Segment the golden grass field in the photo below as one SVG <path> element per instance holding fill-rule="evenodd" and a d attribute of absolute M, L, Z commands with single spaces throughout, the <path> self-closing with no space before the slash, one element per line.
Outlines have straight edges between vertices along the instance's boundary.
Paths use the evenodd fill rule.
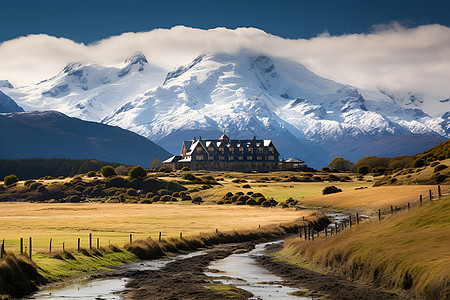
<path fill-rule="evenodd" d="M 437 185 L 406 185 L 404 186 L 383 186 L 358 190 L 350 190 L 328 195 L 320 195 L 299 199 L 303 205 L 314 207 L 328 207 L 346 210 L 357 210 L 369 214 L 375 213 L 378 209 L 385 210 L 389 210 L 391 206 L 403 206 L 410 202 L 411 204 L 418 204 L 420 195 L 428 198 L 428 192 L 431 188 L 433 195 L 437 195 Z M 450 186 L 446 185 L 441 187 L 441 192 L 448 192 Z M 336 186 L 341 187 L 337 183 Z"/>
<path fill-rule="evenodd" d="M 93 233 L 93 244 L 95 248 L 97 236 L 100 240 L 100 245 L 105 246 L 110 243 L 121 246 L 129 242 L 129 234 L 133 233 L 133 239 L 150 237 L 157 239 L 160 231 L 163 237 L 177 237 L 182 231 L 184 236 L 201 232 L 208 233 L 217 230 L 222 231 L 252 229 L 257 229 L 259 225 L 264 226 L 271 224 L 288 223 L 307 215 L 311 211 L 296 211 L 292 209 L 268 208 L 229 205 L 225 206 L 213 205 L 152 204 L 112 204 L 90 203 L 73 204 L 65 203 L 48 204 L 24 203 L 1 203 L 0 238 L 5 238 L 7 251 L 19 252 L 19 238 L 33 237 L 33 249 L 40 251 L 48 251 L 49 238 L 53 238 L 53 250 L 61 250 L 63 241 L 67 250 L 77 248 L 77 238 L 81 238 L 81 247 L 88 247 L 88 239 L 89 233 Z"/>
<path fill-rule="evenodd" d="M 448 284 L 450 277 L 450 196 L 428 204 L 395 214 L 382 222 L 375 221 L 363 223 L 350 229 L 345 230 L 340 234 L 331 238 L 326 238 L 317 239 L 313 242 L 306 242 L 298 238 L 289 239 L 285 244 L 285 250 L 278 254 L 278 258 L 303 265 L 307 259 L 311 265 L 319 265 L 343 275 L 375 282 L 390 289 L 397 289 L 402 288 L 408 291 L 408 297 L 416 299 L 447 299 L 450 295 L 450 288 Z"/>

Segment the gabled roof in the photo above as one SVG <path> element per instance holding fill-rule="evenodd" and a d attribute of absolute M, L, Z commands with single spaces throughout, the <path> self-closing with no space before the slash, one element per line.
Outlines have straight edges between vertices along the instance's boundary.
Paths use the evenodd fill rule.
<path fill-rule="evenodd" d="M 164 163 L 172 163 L 177 162 L 183 158 L 180 156 L 173 156 L 168 159 L 164 161 L 162 162 Z"/>
<path fill-rule="evenodd" d="M 228 136 L 224 134 L 218 139 L 221 140 L 230 140 Z"/>
<path fill-rule="evenodd" d="M 301 160 L 294 157 L 295 158 L 290 158 L 285 161 L 285 162 L 290 163 L 303 163 L 305 162 Z"/>

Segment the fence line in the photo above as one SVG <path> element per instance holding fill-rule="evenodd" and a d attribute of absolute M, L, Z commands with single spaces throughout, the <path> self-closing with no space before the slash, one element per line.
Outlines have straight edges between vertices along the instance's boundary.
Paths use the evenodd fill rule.
<path fill-rule="evenodd" d="M 419 198 L 411 201 L 404 205 L 400 206 L 395 206 L 391 205 L 389 211 L 383 211 L 380 209 L 378 209 L 378 221 L 380 222 L 384 219 L 383 216 L 392 215 L 400 211 L 405 210 L 411 210 L 412 207 L 420 206 L 438 200 L 443 197 L 450 195 L 450 187 L 447 187 L 447 192 L 445 193 L 443 192 L 442 187 L 438 184 L 436 194 L 433 194 L 431 188 L 428 192 L 428 195 L 419 195 Z M 354 217 L 350 215 L 348 218 L 348 222 L 345 218 L 341 223 L 341 228 L 340 230 L 338 224 L 339 223 L 335 222 L 334 227 L 330 227 L 330 237 L 333 236 L 333 228 L 335 235 L 347 228 L 347 223 L 351 229 L 351 227 L 360 223 L 360 216 L 358 212 Z M 306 241 L 314 240 L 314 234 L 319 238 L 321 231 L 314 231 L 313 229 L 312 237 L 309 236 L 309 228 L 310 227 L 306 226 L 304 236 Z M 323 235 L 328 238 L 327 228 L 323 229 Z M 300 229 L 298 234 L 301 239 L 302 237 L 302 232 Z"/>

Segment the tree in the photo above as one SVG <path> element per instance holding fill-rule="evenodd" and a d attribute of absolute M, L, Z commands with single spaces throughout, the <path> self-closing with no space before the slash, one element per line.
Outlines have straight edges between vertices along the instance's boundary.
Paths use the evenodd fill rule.
<path fill-rule="evenodd" d="M 145 177 L 147 175 L 147 171 L 141 166 L 139 165 L 130 169 L 128 175 L 130 178 L 134 178 Z"/>
<path fill-rule="evenodd" d="M 7 187 L 8 186 L 15 183 L 19 181 L 18 177 L 16 175 L 12 174 L 11 175 L 5 176 L 4 179 L 4 183 Z"/>
<path fill-rule="evenodd" d="M 164 166 L 163 165 L 163 164 L 161 160 L 157 158 L 151 162 L 150 163 L 150 164 L 153 168 L 158 167 Z"/>
<path fill-rule="evenodd" d="M 369 173 L 369 167 L 366 165 L 362 165 L 357 168 L 357 173 L 360 174 L 365 175 Z"/>
<path fill-rule="evenodd" d="M 414 160 L 412 164 L 413 168 L 418 168 L 423 167 L 425 162 L 424 159 L 420 158 L 416 158 L 418 159 Z"/>
<path fill-rule="evenodd" d="M 101 168 L 100 173 L 105 177 L 110 177 L 116 175 L 116 173 L 113 167 L 111 166 L 105 166 Z"/>
<path fill-rule="evenodd" d="M 328 167 L 339 170 L 345 171 L 349 171 L 354 164 L 352 162 L 341 157 L 335 157 L 328 165 Z"/>

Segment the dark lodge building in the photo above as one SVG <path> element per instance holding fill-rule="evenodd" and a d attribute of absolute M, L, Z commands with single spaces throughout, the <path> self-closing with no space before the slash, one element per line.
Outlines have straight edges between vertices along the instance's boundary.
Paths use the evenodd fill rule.
<path fill-rule="evenodd" d="M 280 155 L 271 140 L 258 140 L 255 138 L 248 140 L 230 140 L 225 134 L 218 139 L 210 140 L 212 139 L 202 140 L 201 138 L 183 142 L 180 156 L 174 156 L 163 162 L 165 166 L 169 167 L 175 170 L 187 167 L 193 170 L 225 170 L 248 171 L 270 171 L 286 169 L 286 164 L 283 160 L 280 164 L 279 159 Z M 305 162 L 297 160 L 301 165 Z"/>

